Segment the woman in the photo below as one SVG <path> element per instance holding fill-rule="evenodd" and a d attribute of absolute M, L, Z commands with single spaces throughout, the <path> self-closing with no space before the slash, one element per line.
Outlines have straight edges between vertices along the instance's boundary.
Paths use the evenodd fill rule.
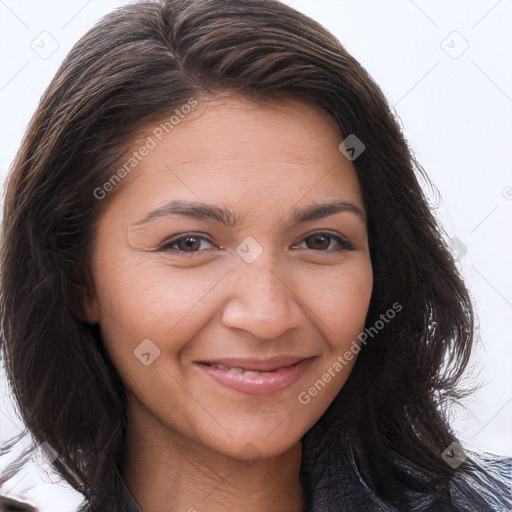
<path fill-rule="evenodd" d="M 469 296 L 414 174 L 421 172 L 378 86 L 332 35 L 312 20 L 275 0 L 171 0 L 128 5 L 107 16 L 76 44 L 45 93 L 13 165 L 5 196 L 2 266 L 3 351 L 8 375 L 25 424 L 37 443 L 47 443 L 57 455 L 52 467 L 85 497 L 82 511 L 239 510 L 253 511 L 506 510 L 511 504 L 505 460 L 479 461 L 478 455 L 465 453 L 452 432 L 444 412 L 447 399 L 460 395 L 457 383 L 468 362 L 473 340 L 473 315 Z"/>

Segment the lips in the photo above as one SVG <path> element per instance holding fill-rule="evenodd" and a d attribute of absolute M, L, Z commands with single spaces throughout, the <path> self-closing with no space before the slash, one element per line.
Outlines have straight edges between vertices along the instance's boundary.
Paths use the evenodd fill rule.
<path fill-rule="evenodd" d="M 250 395 L 269 395 L 281 391 L 295 383 L 309 368 L 316 357 L 278 356 L 262 360 L 254 359 L 226 358 L 206 361 L 196 363 L 198 368 L 212 380 L 230 389 Z"/>

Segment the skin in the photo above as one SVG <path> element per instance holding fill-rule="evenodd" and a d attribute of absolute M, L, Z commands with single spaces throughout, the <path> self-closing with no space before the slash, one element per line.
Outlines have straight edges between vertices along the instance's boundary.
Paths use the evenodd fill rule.
<path fill-rule="evenodd" d="M 302 511 L 304 503 L 300 482 L 301 438 L 317 422 L 342 387 L 356 362 L 354 356 L 307 405 L 298 401 L 298 394 L 308 390 L 352 344 L 364 327 L 373 282 L 363 202 L 355 168 L 337 147 L 344 138 L 331 117 L 305 104 L 288 100 L 263 106 L 229 95 L 204 101 L 157 144 L 105 202 L 105 208 L 99 220 L 91 264 L 94 293 L 85 300 L 90 323 L 99 322 L 106 347 L 126 386 L 128 399 L 128 424 L 126 450 L 121 474 L 143 512 L 169 511 Z M 224 357 L 265 358 L 279 353 L 316 357 L 298 381 L 273 395 L 255 396 L 225 387 L 200 370 L 195 361 Z M 141 224 L 147 213 L 175 198 L 226 206 L 242 218 L 237 226 L 229 228 L 210 220 L 189 219 L 182 216 L 163 216 Z M 360 208 L 362 215 L 347 210 L 298 224 L 290 220 L 291 209 L 335 198 L 342 199 Z M 149 339 L 161 352 L 147 367 L 133 353 L 144 339 Z M 235 249 L 250 235 L 264 251 L 250 264 Z M 204 239 L 180 242 L 162 250 L 163 242 L 182 234 L 201 235 Z M 334 236 L 350 242 L 352 250 L 344 249 Z M 321 232 L 326 238 L 316 241 L 312 235 Z M 151 134 L 152 124 L 140 140 Z"/>

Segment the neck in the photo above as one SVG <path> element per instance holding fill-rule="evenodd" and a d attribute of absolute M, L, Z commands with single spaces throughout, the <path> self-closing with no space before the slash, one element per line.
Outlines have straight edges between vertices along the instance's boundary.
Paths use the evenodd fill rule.
<path fill-rule="evenodd" d="M 304 499 L 299 477 L 302 449 L 301 442 L 278 456 L 249 462 L 235 459 L 196 443 L 155 420 L 147 410 L 143 411 L 132 402 L 129 412 L 125 454 L 121 472 L 124 481 L 140 508 L 145 512 L 198 512 L 206 510 L 210 512 L 284 512 L 302 512 L 304 508 Z M 148 420 L 153 423 L 148 431 Z M 137 414 L 132 413 L 135 406 Z"/>

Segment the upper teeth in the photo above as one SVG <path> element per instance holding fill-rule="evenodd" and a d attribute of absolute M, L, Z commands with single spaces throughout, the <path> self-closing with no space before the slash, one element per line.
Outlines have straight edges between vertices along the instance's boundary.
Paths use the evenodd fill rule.
<path fill-rule="evenodd" d="M 214 364 L 212 365 L 218 368 L 232 373 L 251 375 L 269 375 L 283 369 L 284 368 L 279 368 L 275 370 L 269 371 L 246 370 L 242 368 L 238 367 L 228 367 L 224 365 L 220 364 Z"/>

